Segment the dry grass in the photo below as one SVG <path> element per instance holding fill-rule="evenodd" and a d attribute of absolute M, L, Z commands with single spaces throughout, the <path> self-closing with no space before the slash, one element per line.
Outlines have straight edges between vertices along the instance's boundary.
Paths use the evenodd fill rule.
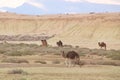
<path fill-rule="evenodd" d="M 7 58 L 0 61 L 3 63 L 29 63 L 29 61 L 24 59 L 12 58 Z"/>
<path fill-rule="evenodd" d="M 119 80 L 120 78 L 120 67 L 108 66 L 86 66 L 81 68 L 77 67 L 73 68 L 53 67 L 39 67 L 23 68 L 19 68 L 21 69 L 28 73 L 28 75 L 24 75 L 20 74 L 17 75 L 13 74 L 7 74 L 8 71 L 12 69 L 11 68 L 7 68 L 1 69 L 0 67 L 0 80 L 19 80 L 23 79 L 30 80 L 57 80 L 55 79 L 60 80 Z"/>
<path fill-rule="evenodd" d="M 8 70 L 8 74 L 24 74 L 24 75 L 28 73 L 26 72 L 21 69 L 14 69 L 9 71 Z"/>
<path fill-rule="evenodd" d="M 89 62 L 90 65 L 90 62 L 93 66 L 93 64 L 108 65 L 114 65 L 118 66 L 120 65 L 119 61 L 116 61 L 120 59 L 120 50 L 109 50 L 97 49 L 81 48 L 77 48 L 71 47 L 73 48 L 67 47 L 60 48 L 58 47 L 42 47 L 38 45 L 28 44 L 12 44 L 8 43 L 10 44 L 0 44 L 0 58 L 1 56 L 0 60 L 1 62 L 14 63 L 41 63 L 41 61 L 46 61 L 55 63 L 59 63 L 60 60 L 60 63 L 63 62 L 63 58 L 61 56 L 61 51 L 65 51 L 66 54 L 69 51 L 73 50 L 79 53 L 79 54 L 81 58 L 81 60 L 83 60 L 85 62 Z M 110 61 L 111 59 L 116 60 L 114 61 Z M 107 58 L 107 62 L 106 60 Z M 85 63 L 87 64 L 89 63 Z"/>
<path fill-rule="evenodd" d="M 110 55 L 107 53 L 111 53 L 118 54 L 119 50 L 108 50 L 106 51 L 101 49 L 97 49 L 79 48 L 69 48 L 47 47 L 33 46 L 24 44 L 20 45 L 22 44 L 8 44 L 6 45 L 2 45 L 0 46 L 2 51 L 1 50 L 0 58 L 1 56 L 0 60 L 16 62 L 17 63 L 0 63 L 0 80 L 57 80 L 55 79 L 60 80 L 119 80 L 120 78 L 120 73 L 119 60 L 111 60 L 110 58 L 106 58 L 106 57 L 101 59 L 102 56 Z M 60 52 L 61 50 L 65 50 L 65 52 L 66 52 L 70 50 L 74 50 L 78 52 L 81 56 L 82 63 L 83 65 L 81 68 L 77 66 L 76 66 L 72 68 L 66 68 L 64 64 L 64 59 L 61 57 Z M 6 55 L 8 50 L 9 51 L 13 52 L 15 50 L 29 50 L 33 52 L 35 51 L 35 53 L 33 53 L 33 55 L 12 56 Z M 29 62 L 29 64 L 19 64 L 19 60 L 25 60 Z M 19 71 L 19 69 L 21 69 L 29 74 L 26 75 L 21 73 L 23 71 Z M 21 74 L 14 74 L 15 71 L 13 70 L 18 70 L 17 72 Z M 11 71 L 14 73 L 12 74 L 8 74 L 9 71 Z M 88 57 L 85 55 L 89 55 L 89 57 Z M 7 57 L 2 57 L 2 56 L 6 56 Z M 38 54 L 35 54 L 36 53 Z M 41 64 L 38 64 L 39 63 Z M 110 66 L 107 66 L 108 65 Z M 115 66 L 112 66 L 113 65 Z"/>
<path fill-rule="evenodd" d="M 37 63 L 46 64 L 47 64 L 45 61 L 37 60 L 33 62 Z"/>

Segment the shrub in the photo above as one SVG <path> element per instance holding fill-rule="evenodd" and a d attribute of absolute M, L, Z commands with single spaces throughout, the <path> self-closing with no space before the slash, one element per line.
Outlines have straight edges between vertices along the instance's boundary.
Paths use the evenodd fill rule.
<path fill-rule="evenodd" d="M 102 62 L 98 64 L 105 65 L 111 65 L 116 66 L 120 66 L 120 64 L 118 64 L 114 62 L 113 62 L 105 61 L 107 62 Z"/>
<path fill-rule="evenodd" d="M 29 74 L 21 69 L 14 69 L 10 71 L 8 71 L 8 74 Z"/>
<path fill-rule="evenodd" d="M 32 51 L 12 51 L 8 53 L 5 55 L 12 56 L 20 56 L 29 55 L 33 55 Z"/>
<path fill-rule="evenodd" d="M 86 64 L 85 63 L 84 61 L 80 61 L 79 63 L 80 67 Z"/>
<path fill-rule="evenodd" d="M 22 56 L 22 53 L 19 51 L 11 51 L 13 52 L 6 53 L 6 55 L 11 56 Z"/>
<path fill-rule="evenodd" d="M 73 46 L 71 45 L 63 45 L 64 47 L 73 48 Z"/>
<path fill-rule="evenodd" d="M 91 56 L 92 55 L 105 56 L 108 52 L 108 51 L 101 49 L 94 49 L 90 51 Z"/>
<path fill-rule="evenodd" d="M 30 62 L 24 59 L 11 58 L 7 58 L 9 59 L 4 59 L 0 62 L 11 63 L 28 63 Z"/>
<path fill-rule="evenodd" d="M 118 62 L 106 61 L 99 61 L 95 62 L 90 62 L 90 64 L 95 65 L 111 65 L 116 66 L 120 66 L 120 63 Z"/>
<path fill-rule="evenodd" d="M 56 61 L 51 62 L 54 64 L 60 64 L 60 61 L 56 60 Z"/>
<path fill-rule="evenodd" d="M 21 80 L 28 80 L 25 78 L 20 78 L 22 79 L 18 79 Z"/>
<path fill-rule="evenodd" d="M 39 60 L 35 61 L 35 63 L 47 64 L 45 61 L 42 61 Z"/>
<path fill-rule="evenodd" d="M 0 50 L 0 54 L 3 54 L 7 51 L 4 50 Z"/>
<path fill-rule="evenodd" d="M 75 46 L 75 48 L 79 48 L 79 46 Z"/>
<path fill-rule="evenodd" d="M 60 55 L 62 54 L 56 53 L 53 54 L 56 55 Z"/>
<path fill-rule="evenodd" d="M 106 55 L 108 59 L 109 58 L 110 58 L 114 60 L 120 60 L 120 52 L 112 52 L 114 53 L 109 53 Z"/>
<path fill-rule="evenodd" d="M 79 56 L 85 56 L 86 53 L 79 53 Z"/>

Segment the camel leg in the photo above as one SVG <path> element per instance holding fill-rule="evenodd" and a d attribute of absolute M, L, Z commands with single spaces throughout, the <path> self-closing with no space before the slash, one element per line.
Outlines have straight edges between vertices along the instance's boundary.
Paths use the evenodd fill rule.
<path fill-rule="evenodd" d="M 69 58 L 68 60 L 68 67 L 72 66 L 71 65 L 71 62 Z"/>
<path fill-rule="evenodd" d="M 69 59 L 69 67 L 74 67 L 75 65 L 75 59 Z"/>
<path fill-rule="evenodd" d="M 76 64 L 79 64 L 79 59 L 68 59 L 68 67 L 75 67 Z"/>
<path fill-rule="evenodd" d="M 68 61 L 68 67 L 72 67 L 72 60 L 70 58 Z"/>
<path fill-rule="evenodd" d="M 71 59 L 67 59 L 66 57 L 65 61 L 65 65 L 68 67 L 71 67 L 72 66 L 72 62 Z"/>
<path fill-rule="evenodd" d="M 69 61 L 66 57 L 65 61 L 65 65 L 68 67 L 69 66 L 69 62 L 67 61 Z"/>
<path fill-rule="evenodd" d="M 72 65 L 74 68 L 76 64 L 76 60 L 74 58 L 72 61 Z"/>
<path fill-rule="evenodd" d="M 79 66 L 79 67 L 83 66 L 81 64 L 80 58 L 78 58 L 77 57 L 76 62 Z"/>
<path fill-rule="evenodd" d="M 70 59 L 70 67 L 73 67 L 74 63 L 74 60 Z"/>

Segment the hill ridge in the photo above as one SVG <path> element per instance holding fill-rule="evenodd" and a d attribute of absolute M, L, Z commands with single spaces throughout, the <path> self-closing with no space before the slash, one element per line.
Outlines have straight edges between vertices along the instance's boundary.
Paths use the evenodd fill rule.
<path fill-rule="evenodd" d="M 1 13 L 0 14 L 0 34 L 6 35 L 23 34 L 41 34 L 43 33 L 51 35 L 56 34 L 56 36 L 48 41 L 50 42 L 48 43 L 56 45 L 55 42 L 59 40 L 62 40 L 65 44 L 78 45 L 83 42 L 87 43 L 92 42 L 104 41 L 109 43 L 115 42 L 120 43 L 120 13 L 102 13 L 84 14 L 67 14 L 49 15 L 35 15 L 37 16 L 29 15 L 12 14 L 6 13 L 7 14 Z M 120 48 L 120 45 L 117 47 Z"/>

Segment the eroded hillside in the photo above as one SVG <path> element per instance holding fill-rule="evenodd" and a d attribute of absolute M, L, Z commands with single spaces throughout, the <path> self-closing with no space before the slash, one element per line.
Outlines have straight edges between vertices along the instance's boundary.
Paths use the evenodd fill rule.
<path fill-rule="evenodd" d="M 56 34 L 56 36 L 55 37 L 50 39 L 49 42 L 49 44 L 54 45 L 56 45 L 56 41 L 61 40 L 66 44 L 74 45 L 78 45 L 82 47 L 86 47 L 85 44 L 87 44 L 87 46 L 93 46 L 92 42 L 93 44 L 94 42 L 95 47 L 97 47 L 96 43 L 99 41 L 104 41 L 108 43 L 113 43 L 117 44 L 117 48 L 119 48 L 120 50 L 120 13 L 103 13 L 85 14 L 70 14 L 46 15 L 39 15 L 35 16 L 25 15 L 20 15 L 9 13 L 0 13 L 0 34 L 10 35 L 17 34 L 41 34 L 43 33 L 51 35 Z M 81 44 L 84 43 L 83 45 Z"/>

